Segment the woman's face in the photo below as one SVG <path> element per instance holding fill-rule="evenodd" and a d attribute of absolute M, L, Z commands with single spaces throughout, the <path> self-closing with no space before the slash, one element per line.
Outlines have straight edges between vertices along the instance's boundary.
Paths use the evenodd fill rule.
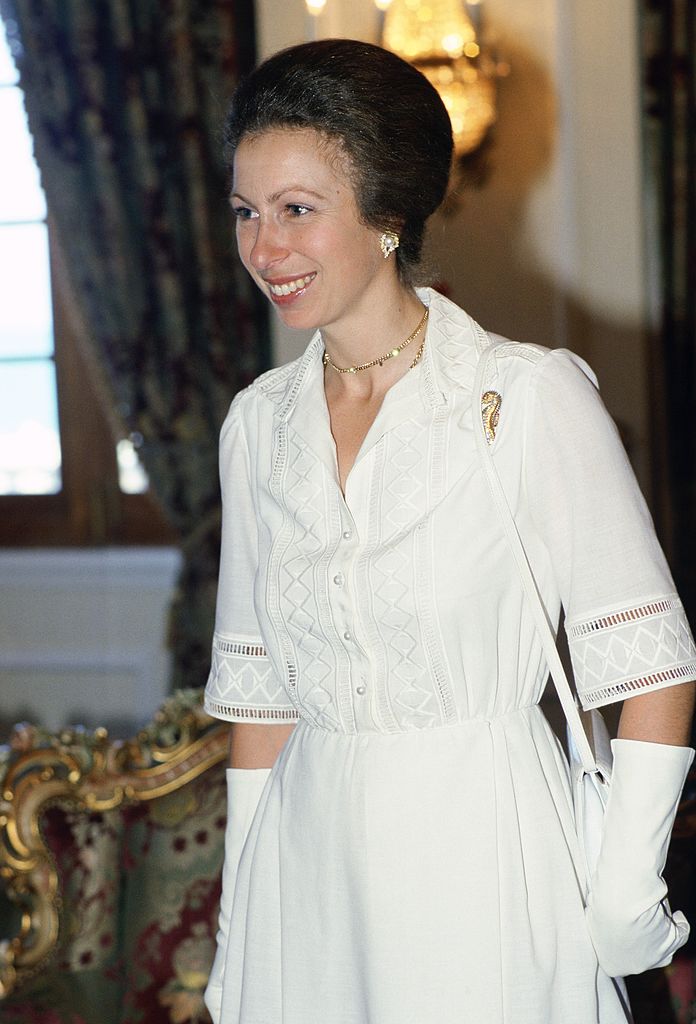
<path fill-rule="evenodd" d="M 232 204 L 236 219 L 236 234 L 241 260 L 261 290 L 268 296 L 284 322 L 292 328 L 338 328 L 353 316 L 379 306 L 383 283 L 395 275 L 394 259 L 384 261 L 379 246 L 379 232 L 362 223 L 343 153 L 311 129 L 279 129 L 244 138 L 235 152 Z"/>

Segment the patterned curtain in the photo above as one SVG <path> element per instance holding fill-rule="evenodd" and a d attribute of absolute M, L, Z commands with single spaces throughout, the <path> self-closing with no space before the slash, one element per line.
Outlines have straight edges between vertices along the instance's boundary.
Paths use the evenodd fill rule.
<path fill-rule="evenodd" d="M 254 0 L 2 0 L 0 5 L 17 63 L 49 209 L 90 344 L 98 357 L 114 408 L 129 432 L 142 441 L 139 451 L 155 492 L 181 538 L 184 565 L 170 621 L 176 685 L 201 685 L 207 672 L 217 570 L 219 518 L 217 435 L 232 395 L 268 365 L 269 341 L 264 303 L 236 263 L 220 137 L 225 108 L 237 79 L 254 64 Z"/>
<path fill-rule="evenodd" d="M 646 210 L 648 214 L 649 290 L 653 321 L 651 382 L 654 429 L 655 512 L 660 530 L 692 621 L 696 621 L 696 333 L 696 3 L 692 0 L 642 0 L 643 120 L 646 162 Z"/>
<path fill-rule="evenodd" d="M 653 488 L 656 522 L 692 624 L 696 624 L 696 300 L 696 3 L 692 0 L 641 0 L 642 95 L 645 166 L 645 200 L 648 298 L 651 317 L 651 402 L 653 426 Z M 627 979 L 635 1024 L 684 1024 L 696 1020 L 693 950 L 688 947 L 666 971 L 652 971 Z M 692 922 L 696 913 L 696 880 L 692 816 L 695 776 L 690 773 L 676 825 L 667 870 L 673 905 L 681 907 Z"/>

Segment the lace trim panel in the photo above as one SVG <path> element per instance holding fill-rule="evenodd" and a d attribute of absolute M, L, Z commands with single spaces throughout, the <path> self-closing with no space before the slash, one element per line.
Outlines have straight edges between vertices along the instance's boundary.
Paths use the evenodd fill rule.
<path fill-rule="evenodd" d="M 678 598 L 664 598 L 635 608 L 613 612 L 570 626 L 567 632 L 569 639 L 573 639 L 603 630 L 623 623 L 636 621 L 682 608 L 681 603 Z"/>
<path fill-rule="evenodd" d="M 297 721 L 298 715 L 273 671 L 265 649 L 262 643 L 216 633 L 213 639 L 212 664 L 206 687 L 204 702 L 205 710 L 213 716 L 232 721 Z"/>
<path fill-rule="evenodd" d="M 648 676 L 623 681 L 612 686 L 593 691 L 590 695 L 580 694 L 584 710 L 625 699 L 627 695 L 634 694 L 638 691 L 650 689 L 655 690 L 682 682 L 696 679 L 696 661 L 666 671 L 658 672 Z"/>
<path fill-rule="evenodd" d="M 213 717 L 233 721 L 283 721 L 294 722 L 298 721 L 298 716 L 294 708 L 278 709 L 242 707 L 237 707 L 212 700 L 206 696 L 204 700 L 204 710 Z"/>
<path fill-rule="evenodd" d="M 654 690 L 696 678 L 696 649 L 681 602 L 677 597 L 670 596 L 625 609 L 619 609 L 567 625 L 568 640 L 578 693 L 584 708 L 615 702 L 639 691 Z"/>
<path fill-rule="evenodd" d="M 214 649 L 220 653 L 226 655 L 231 655 L 249 658 L 266 658 L 267 654 L 264 646 L 260 644 L 251 644 L 247 642 L 233 640 L 224 638 L 215 634 L 213 641 Z"/>

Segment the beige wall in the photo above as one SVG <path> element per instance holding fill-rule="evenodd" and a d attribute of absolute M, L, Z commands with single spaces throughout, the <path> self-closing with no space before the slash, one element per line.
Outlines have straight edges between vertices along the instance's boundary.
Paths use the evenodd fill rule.
<path fill-rule="evenodd" d="M 645 319 L 643 275 L 636 7 L 628 0 L 608 4 L 593 0 L 570 4 L 565 0 L 487 0 L 484 8 L 502 54 L 512 64 L 512 74 L 499 85 L 499 115 L 489 177 L 483 190 L 463 193 L 454 216 L 437 215 L 431 227 L 430 248 L 440 279 L 446 280 L 453 296 L 488 328 L 519 339 L 573 348 L 593 364 L 610 410 L 627 427 L 634 462 L 643 483 L 647 484 L 647 411 L 643 333 Z M 309 38 L 312 25 L 301 0 L 257 0 L 261 51 L 265 55 L 282 46 Z M 319 20 L 318 35 L 342 35 L 376 40 L 378 17 L 371 0 L 328 0 L 327 13 Z M 277 363 L 296 356 L 307 339 L 279 331 L 276 344 Z"/>

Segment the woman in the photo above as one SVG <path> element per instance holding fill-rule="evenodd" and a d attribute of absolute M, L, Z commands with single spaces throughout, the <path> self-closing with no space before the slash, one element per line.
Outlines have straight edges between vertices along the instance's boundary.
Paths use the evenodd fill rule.
<path fill-rule="evenodd" d="M 478 463 L 472 425 L 472 384 L 481 330 L 465 313 L 431 289 L 413 290 L 425 221 L 445 197 L 452 150 L 450 123 L 437 93 L 415 69 L 378 47 L 338 39 L 292 48 L 268 60 L 237 90 L 228 125 L 238 246 L 242 261 L 287 326 L 319 329 L 302 359 L 266 374 L 235 398 L 220 438 L 224 525 L 213 666 L 206 693 L 206 707 L 232 725 L 228 824 L 218 952 L 206 996 L 214 1020 L 229 1024 L 588 1024 L 627 1021 L 620 989 L 610 977 L 667 962 L 689 932 L 682 914 L 671 914 L 660 875 L 679 794 L 693 753 L 688 747 L 696 653 L 679 600 L 627 461 L 583 363 L 567 353 L 519 345 L 520 357 L 507 360 L 493 454 L 552 621 L 563 603 L 580 696 L 590 706 L 625 699 L 603 846 L 589 901 L 571 818 L 567 763 L 538 706 L 548 672 L 520 582 Z"/>

